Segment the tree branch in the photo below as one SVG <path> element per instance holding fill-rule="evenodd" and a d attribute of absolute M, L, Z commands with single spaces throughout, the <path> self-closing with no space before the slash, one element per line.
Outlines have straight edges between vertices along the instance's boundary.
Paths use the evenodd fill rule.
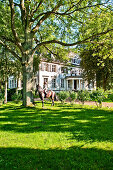
<path fill-rule="evenodd" d="M 44 0 L 40 0 L 39 5 L 38 2 L 36 2 L 34 6 L 36 6 L 38 4 L 38 5 L 35 10 L 31 12 L 31 16 L 33 16 L 33 14 L 37 12 L 37 11 L 41 5 L 43 1 Z"/>
<path fill-rule="evenodd" d="M 42 16 L 47 14 L 48 12 L 52 12 L 50 11 L 46 12 L 41 13 L 33 19 L 32 18 L 32 22 L 36 21 L 38 18 Z"/>
<path fill-rule="evenodd" d="M 22 24 L 25 25 L 26 12 L 26 9 L 24 5 L 24 0 L 20 0 L 20 3 L 21 15 Z"/>
<path fill-rule="evenodd" d="M 9 38 L 5 36 L 1 36 L 1 37 L 3 40 L 8 41 L 16 45 L 16 42 L 10 38 Z"/>
<path fill-rule="evenodd" d="M 101 3 L 103 4 L 90 5 L 80 8 L 77 7 L 76 9 L 70 12 L 67 11 L 71 11 L 69 10 L 73 8 L 71 8 L 68 10 L 62 13 L 54 12 L 52 12 L 58 15 L 69 15 L 75 13 L 73 12 L 84 10 L 84 9 L 98 6 L 106 4 L 107 3 Z M 73 5 L 74 8 L 76 5 Z"/>
<path fill-rule="evenodd" d="M 43 45 L 50 53 L 57 57 L 59 56 L 57 54 L 52 52 L 47 46 Z"/>
<path fill-rule="evenodd" d="M 16 31 L 15 26 L 14 18 L 15 16 L 14 5 L 13 0 L 9 0 L 11 12 L 11 27 L 13 35 L 15 39 L 15 41 L 21 52 L 23 53 L 22 44 L 21 46 L 20 40 Z"/>
<path fill-rule="evenodd" d="M 87 40 L 93 39 L 91 38 L 96 38 L 98 36 L 106 34 L 111 31 L 113 31 L 113 27 L 112 29 L 108 29 L 107 31 L 95 34 L 94 33 L 91 37 L 90 35 L 89 37 L 82 40 L 78 41 L 74 43 L 66 43 L 56 40 L 45 41 L 38 44 L 36 46 L 32 51 L 33 54 L 40 46 L 53 43 L 56 44 L 58 44 L 64 46 L 68 46 L 66 47 L 70 46 L 74 46 L 80 44 L 90 42 Z"/>
<path fill-rule="evenodd" d="M 2 41 L 0 39 L 0 44 L 6 48 L 9 52 L 21 62 L 22 62 L 22 58 L 18 56 L 18 54 L 14 52 L 11 48 Z"/>
<path fill-rule="evenodd" d="M 42 23 L 43 22 L 53 13 L 61 6 L 61 1 L 59 1 L 59 3 L 54 7 L 52 11 L 50 11 L 46 12 L 42 18 L 40 19 L 36 25 L 32 30 L 33 33 L 35 34 L 39 28 L 39 27 Z M 42 15 L 42 14 L 41 13 L 41 15 Z"/>

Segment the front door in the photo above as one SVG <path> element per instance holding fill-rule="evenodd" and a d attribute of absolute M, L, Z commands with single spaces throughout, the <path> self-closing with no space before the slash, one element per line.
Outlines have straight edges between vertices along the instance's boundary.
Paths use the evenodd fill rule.
<path fill-rule="evenodd" d="M 77 90 L 77 80 L 74 80 L 74 90 Z"/>

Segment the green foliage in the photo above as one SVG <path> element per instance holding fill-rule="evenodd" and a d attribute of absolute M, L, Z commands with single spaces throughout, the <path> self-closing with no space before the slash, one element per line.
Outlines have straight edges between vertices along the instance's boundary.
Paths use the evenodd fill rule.
<path fill-rule="evenodd" d="M 13 76 L 18 78 L 19 77 L 21 72 L 22 72 L 22 68 L 21 64 L 18 60 L 13 57 L 12 56 L 6 49 L 2 47 L 0 50 L 1 50 L 0 53 L 1 51 L 0 62 L 0 74 L 2 83 L 6 82 L 4 81 L 6 80 L 10 77 L 8 76 Z"/>
<path fill-rule="evenodd" d="M 72 91 L 69 93 L 69 96 L 72 102 L 73 101 L 77 99 L 77 93 Z"/>
<path fill-rule="evenodd" d="M 22 94 L 20 93 L 16 94 L 18 93 L 14 93 L 11 97 L 12 101 L 19 102 L 22 98 Z"/>
<path fill-rule="evenodd" d="M 38 55 L 34 55 L 33 62 L 33 72 L 35 73 L 39 70 L 40 58 L 40 54 Z"/>
<path fill-rule="evenodd" d="M 0 92 L 0 100 L 3 99 L 4 96 L 3 93 Z"/>
<path fill-rule="evenodd" d="M 85 79 L 89 81 L 92 80 L 94 81 L 96 78 L 97 87 L 100 88 L 104 88 L 104 90 L 106 90 L 112 88 L 113 78 L 113 50 L 112 46 L 113 42 L 113 32 L 108 32 L 107 34 L 100 36 L 92 37 L 90 41 L 88 42 L 83 46 L 83 45 L 79 48 L 81 59 L 82 59 L 81 64 L 82 67 L 84 72 L 83 72 Z M 92 13 L 84 20 L 84 27 L 83 25 L 81 26 L 79 32 L 80 30 L 81 37 L 83 37 L 87 38 L 91 33 L 95 34 L 99 34 L 97 33 L 110 29 L 108 28 L 112 28 L 113 19 L 112 14 L 113 16 L 113 10 L 112 13 L 110 7 L 107 12 L 103 6 L 101 13 L 99 8 L 92 9 Z"/>
<path fill-rule="evenodd" d="M 7 100 L 9 101 L 13 100 L 11 99 L 12 95 L 14 95 L 16 92 L 16 88 L 12 88 L 14 89 L 8 89 L 7 92 Z"/>
<path fill-rule="evenodd" d="M 2 104 L 4 99 L 4 94 L 0 92 L 0 104 Z"/>
<path fill-rule="evenodd" d="M 84 49 L 81 53 L 80 55 L 82 60 L 81 61 L 81 66 L 83 69 L 83 74 L 85 79 L 89 81 L 87 82 L 94 81 L 95 81 L 96 78 L 96 86 L 100 88 L 100 87 L 104 88 L 104 90 L 111 88 L 112 86 L 113 78 L 112 80 L 113 72 L 113 61 L 112 59 L 107 57 L 108 58 L 103 59 L 103 56 L 105 55 L 100 56 L 99 53 L 100 51 L 101 53 L 101 47 L 98 47 L 94 49 L 92 49 L 94 46 L 88 49 Z M 95 55 L 93 54 L 96 53 Z"/>
<path fill-rule="evenodd" d="M 102 89 L 97 89 L 99 90 L 95 90 L 91 92 L 90 97 L 92 100 L 96 102 L 96 103 L 98 103 L 98 104 L 96 105 L 98 106 L 99 103 L 99 106 L 101 107 L 102 105 L 102 101 L 103 101 L 105 97 L 104 92 Z"/>
<path fill-rule="evenodd" d="M 105 97 L 103 100 L 103 102 L 111 102 L 112 100 L 113 89 L 108 90 L 104 91 L 104 93 L 103 93 Z M 111 96 L 111 97 L 110 98 L 110 96 Z"/>
<path fill-rule="evenodd" d="M 58 97 L 61 102 L 64 103 L 64 102 L 69 96 L 69 92 L 65 91 L 61 91 L 58 93 Z"/>
<path fill-rule="evenodd" d="M 36 98 L 40 98 L 39 95 L 39 93 L 35 94 L 35 91 L 33 91 L 33 98 L 35 99 Z"/>
<path fill-rule="evenodd" d="M 109 94 L 108 97 L 113 103 L 113 93 L 111 94 Z"/>
<path fill-rule="evenodd" d="M 82 91 L 78 91 L 77 98 L 78 100 L 82 102 L 82 104 L 85 104 L 83 103 L 89 99 L 89 92 L 86 90 L 80 90 Z"/>
<path fill-rule="evenodd" d="M 50 0 L 42 1 L 44 0 L 36 1 L 38 0 L 28 1 L 29 0 L 23 1 L 17 1 L 11 0 L 13 1 L 0 1 L 0 44 L 6 48 L 15 58 L 19 60 L 24 67 L 25 71 L 23 75 L 23 80 L 25 80 L 23 84 L 23 89 L 24 97 L 25 101 L 23 103 L 25 106 L 28 105 L 26 92 L 27 94 L 28 92 L 26 87 L 29 82 L 29 77 L 33 78 L 33 74 L 30 73 L 33 71 L 33 58 L 37 50 L 41 51 L 41 54 L 46 53 L 53 54 L 57 61 L 63 60 L 67 61 L 67 48 L 63 48 L 60 46 L 73 46 L 81 43 L 85 43 L 86 41 L 94 39 L 94 35 L 102 32 L 106 33 L 106 30 L 111 30 L 113 21 L 112 12 L 112 5 L 109 4 L 109 1 L 107 1 L 102 5 L 103 0 L 94 0 L 96 1 L 90 0 L 74 0 L 76 1 L 69 0 L 65 0 L 61 1 L 57 0 Z M 108 44 L 112 44 L 112 36 L 108 43 Z M 34 71 L 38 70 L 37 69 L 37 64 L 35 68 L 34 66 Z M 29 67 L 29 69 L 25 69 L 25 67 Z M 43 54 L 41 57 L 43 58 Z M 28 70 L 28 77 L 27 75 Z"/>

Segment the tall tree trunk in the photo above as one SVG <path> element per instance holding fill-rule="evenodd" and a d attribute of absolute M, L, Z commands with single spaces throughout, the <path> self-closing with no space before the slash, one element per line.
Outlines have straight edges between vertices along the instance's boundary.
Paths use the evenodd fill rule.
<path fill-rule="evenodd" d="M 109 72 L 107 72 L 105 76 L 103 73 L 103 87 L 104 91 L 106 91 L 108 82 L 109 76 Z"/>
<path fill-rule="evenodd" d="M 104 77 L 103 82 L 103 87 L 104 91 L 106 91 L 106 87 L 107 81 Z"/>
<path fill-rule="evenodd" d="M 25 34 L 25 43 L 23 47 L 24 51 L 24 53 L 22 57 L 22 62 L 24 63 L 23 66 L 23 105 L 26 106 L 24 107 L 29 106 L 34 103 L 33 94 L 32 92 L 33 88 L 33 82 L 34 78 L 33 69 L 33 56 L 32 52 L 33 42 L 33 33 L 32 35 L 31 30 L 29 23 L 29 19 L 28 14 L 26 19 Z M 26 8 L 27 10 L 29 9 L 27 8 Z"/>
<path fill-rule="evenodd" d="M 26 106 L 31 106 L 29 105 L 33 104 L 34 100 L 33 101 L 33 96 L 32 92 L 33 88 L 33 82 L 34 78 L 33 69 L 33 56 L 30 56 L 30 57 L 29 61 L 25 64 L 23 66 L 23 104 L 26 108 Z"/>
<path fill-rule="evenodd" d="M 4 99 L 4 103 L 7 103 L 7 78 L 5 81 L 5 92 Z"/>

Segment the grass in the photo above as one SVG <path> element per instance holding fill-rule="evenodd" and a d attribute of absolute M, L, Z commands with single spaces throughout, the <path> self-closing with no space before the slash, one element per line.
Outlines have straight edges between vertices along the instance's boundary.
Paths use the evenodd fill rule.
<path fill-rule="evenodd" d="M 95 107 L 90 106 L 74 105 L 66 104 L 62 105 L 58 103 L 53 107 L 51 107 L 49 102 L 46 102 L 45 109 L 42 109 L 40 102 L 37 102 L 35 107 L 24 108 L 19 104 L 14 104 L 13 102 L 6 105 L 0 106 L 0 170 L 11 170 L 15 169 L 26 170 L 66 170 L 71 170 L 80 169 L 87 170 L 91 169 L 98 170 L 113 170 L 113 109 L 107 108 L 98 109 Z"/>

